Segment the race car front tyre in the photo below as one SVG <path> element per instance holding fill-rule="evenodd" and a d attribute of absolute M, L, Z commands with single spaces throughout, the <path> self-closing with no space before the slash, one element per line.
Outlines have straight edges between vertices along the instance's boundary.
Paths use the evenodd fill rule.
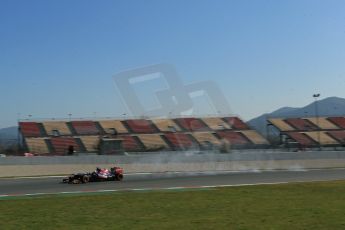
<path fill-rule="evenodd" d="M 90 180 L 89 176 L 84 175 L 82 178 L 82 183 L 88 183 Z"/>

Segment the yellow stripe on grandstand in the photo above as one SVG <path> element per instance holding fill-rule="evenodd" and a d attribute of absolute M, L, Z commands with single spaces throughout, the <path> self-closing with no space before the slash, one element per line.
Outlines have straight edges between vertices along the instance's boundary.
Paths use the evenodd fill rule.
<path fill-rule="evenodd" d="M 267 140 L 260 135 L 260 134 L 253 130 L 248 130 L 246 131 L 241 131 L 247 138 L 255 144 L 268 144 Z"/>
<path fill-rule="evenodd" d="M 137 136 L 145 146 L 145 147 L 149 149 L 162 148 L 168 148 L 168 146 L 165 142 L 160 136 L 161 135 L 153 134 L 144 134 L 142 135 L 137 135 Z"/>
<path fill-rule="evenodd" d="M 110 134 L 112 133 L 111 129 L 115 129 L 118 133 L 128 133 L 128 131 L 125 127 L 121 122 L 120 120 L 101 120 L 103 121 L 99 121 L 99 123 L 105 131 L 105 132 Z"/>
<path fill-rule="evenodd" d="M 195 139 L 201 144 L 206 143 L 204 142 L 209 142 L 213 144 L 214 145 L 220 145 L 220 140 L 217 139 L 212 133 L 208 132 L 196 132 L 192 134 Z"/>
<path fill-rule="evenodd" d="M 318 126 L 322 129 L 339 129 L 339 127 L 338 127 L 329 121 L 324 117 L 319 117 L 317 121 L 317 118 L 305 118 L 307 119 L 317 126 Z"/>
<path fill-rule="evenodd" d="M 71 133 L 66 123 L 67 122 L 61 121 L 50 121 L 48 122 L 44 122 L 42 123 L 48 135 L 53 135 L 53 130 L 58 130 L 59 134 L 62 135 L 71 135 Z"/>
<path fill-rule="evenodd" d="M 202 119 L 206 124 L 209 127 L 213 130 L 220 130 L 227 129 L 231 129 L 231 127 L 225 122 L 221 119 L 219 118 L 202 118 Z"/>
<path fill-rule="evenodd" d="M 339 144 L 339 143 L 324 132 L 320 131 L 321 132 L 315 131 L 311 131 L 313 132 L 305 132 L 303 133 L 307 135 L 315 141 L 318 142 L 320 136 L 320 144 L 324 145 L 331 144 Z"/>
<path fill-rule="evenodd" d="M 161 132 L 167 132 L 174 131 L 171 129 L 175 129 L 177 131 L 181 131 L 180 127 L 176 124 L 175 123 L 173 120 L 169 119 L 153 119 L 152 121 L 157 127 Z"/>
<path fill-rule="evenodd" d="M 49 151 L 48 146 L 47 146 L 44 138 L 25 138 L 26 142 L 29 152 L 32 153 L 44 154 L 49 153 Z"/>
<path fill-rule="evenodd" d="M 269 119 L 270 123 L 277 127 L 280 131 L 291 131 L 296 130 L 288 124 L 282 119 L 274 118 L 276 119 Z"/>
<path fill-rule="evenodd" d="M 84 145 L 87 151 L 90 152 L 98 151 L 98 148 L 100 140 L 99 136 L 82 136 L 80 137 L 79 137 Z"/>

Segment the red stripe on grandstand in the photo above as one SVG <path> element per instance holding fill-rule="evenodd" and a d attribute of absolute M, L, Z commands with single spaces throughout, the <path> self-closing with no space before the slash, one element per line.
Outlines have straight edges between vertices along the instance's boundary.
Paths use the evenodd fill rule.
<path fill-rule="evenodd" d="M 156 131 L 156 130 L 153 126 L 152 122 L 144 119 L 137 119 L 135 120 L 127 120 L 125 121 L 131 130 L 135 133 L 155 133 Z"/>
<path fill-rule="evenodd" d="M 345 130 L 340 130 L 342 131 L 331 131 L 327 132 L 328 134 L 339 142 L 343 144 L 345 144 Z"/>
<path fill-rule="evenodd" d="M 311 131 L 316 130 L 319 128 L 316 126 L 308 120 L 303 119 L 299 118 L 291 118 L 289 119 L 285 119 L 285 123 L 286 122 L 290 125 L 296 129 L 300 131 Z"/>
<path fill-rule="evenodd" d="M 126 151 L 139 151 L 141 149 L 137 141 L 133 136 L 125 135 L 123 136 L 121 136 L 123 149 Z"/>
<path fill-rule="evenodd" d="M 345 117 L 330 117 L 327 119 L 339 127 L 343 129 L 345 129 Z"/>
<path fill-rule="evenodd" d="M 69 146 L 73 146 L 74 150 L 76 151 L 80 151 L 79 145 L 77 143 L 74 137 L 55 137 L 50 139 L 51 143 L 54 149 L 54 153 L 57 154 L 66 154 L 68 151 Z"/>
<path fill-rule="evenodd" d="M 229 144 L 240 145 L 249 144 L 250 142 L 245 138 L 243 134 L 239 132 L 229 131 L 218 131 L 217 134 L 220 138 L 225 139 L 231 143 Z"/>
<path fill-rule="evenodd" d="M 168 133 L 164 135 L 166 138 L 171 144 L 174 149 L 183 149 L 192 147 L 194 144 L 192 140 L 187 134 L 181 133 Z"/>
<path fill-rule="evenodd" d="M 291 132 L 287 133 L 288 136 L 300 144 L 304 146 L 312 146 L 316 144 L 316 142 L 314 141 L 306 135 L 302 133 L 296 132 Z"/>
<path fill-rule="evenodd" d="M 19 127 L 22 134 L 26 137 L 39 137 L 41 136 L 41 132 L 37 122 L 19 122 Z"/>
<path fill-rule="evenodd" d="M 247 124 L 245 124 L 242 120 L 237 117 L 226 117 L 222 119 L 233 129 L 243 130 L 250 129 Z"/>
<path fill-rule="evenodd" d="M 178 118 L 174 120 L 184 129 L 188 131 L 205 131 L 210 130 L 200 119 L 194 118 Z"/>
<path fill-rule="evenodd" d="M 99 134 L 100 131 L 98 129 L 93 121 L 72 121 L 71 124 L 76 132 L 76 133 L 81 135 L 92 134 Z"/>

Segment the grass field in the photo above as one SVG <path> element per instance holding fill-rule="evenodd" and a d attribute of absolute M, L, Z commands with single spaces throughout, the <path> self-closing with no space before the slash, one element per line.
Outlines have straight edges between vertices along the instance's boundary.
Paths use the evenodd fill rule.
<path fill-rule="evenodd" d="M 0 201 L 0 229 L 104 229 L 108 230 L 113 229 L 266 229 L 320 229 L 324 230 L 345 229 L 345 182 L 340 180 L 335 182 L 323 182 L 252 186 L 199 190 L 172 191 L 136 192 L 124 192 L 104 194 L 85 195 L 43 196 L 44 197 L 9 199 Z"/>

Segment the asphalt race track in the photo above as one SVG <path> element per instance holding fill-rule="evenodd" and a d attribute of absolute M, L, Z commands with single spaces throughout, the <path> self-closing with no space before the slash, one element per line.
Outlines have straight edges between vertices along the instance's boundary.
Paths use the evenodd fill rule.
<path fill-rule="evenodd" d="M 190 174 L 186 173 L 156 174 L 147 174 L 125 175 L 124 181 L 97 182 L 85 184 L 65 184 L 61 183 L 62 177 L 36 178 L 21 178 L 9 179 L 4 178 L 0 179 L 0 196 L 11 196 L 29 194 L 41 194 L 79 192 L 102 191 L 111 190 L 122 191 L 126 191 L 146 189 L 170 189 L 182 187 L 189 188 L 189 187 L 226 186 L 236 185 L 296 182 L 318 181 L 339 180 L 345 179 L 345 169 L 324 169 L 320 170 L 296 171 L 274 171 L 252 172 L 232 172 L 217 174 L 210 174 L 200 173 Z"/>

